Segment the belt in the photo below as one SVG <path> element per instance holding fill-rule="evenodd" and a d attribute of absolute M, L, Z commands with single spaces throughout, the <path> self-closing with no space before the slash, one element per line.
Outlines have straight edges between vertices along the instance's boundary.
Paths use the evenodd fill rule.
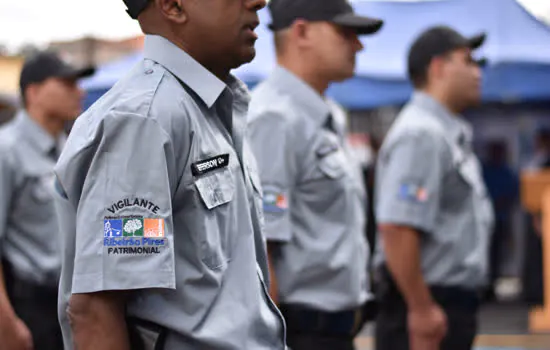
<path fill-rule="evenodd" d="M 312 309 L 313 308 L 292 304 L 283 304 L 279 307 L 281 312 L 285 318 L 289 332 L 298 333 L 312 333 L 336 336 L 356 336 L 362 328 L 366 321 L 373 319 L 376 308 L 374 302 L 367 302 L 365 305 L 356 309 L 336 312 L 329 312 Z"/>

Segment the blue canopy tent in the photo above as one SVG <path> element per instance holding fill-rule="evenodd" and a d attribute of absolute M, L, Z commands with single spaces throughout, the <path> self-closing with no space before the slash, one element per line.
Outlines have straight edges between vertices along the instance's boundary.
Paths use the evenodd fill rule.
<path fill-rule="evenodd" d="M 86 97 L 84 103 L 84 108 L 86 109 L 98 99 L 106 92 L 123 76 L 135 65 L 142 60 L 143 56 L 141 52 L 137 52 L 128 56 L 127 56 L 120 60 L 114 61 L 99 67 L 94 75 L 81 81 L 81 86 L 86 92 Z"/>
<path fill-rule="evenodd" d="M 406 76 L 406 53 L 414 37 L 431 25 L 445 24 L 455 28 L 467 36 L 483 31 L 488 33 L 488 38 L 484 46 L 479 50 L 479 54 L 489 59 L 490 63 L 484 76 L 483 97 L 485 102 L 516 101 L 534 101 L 550 98 L 550 29 L 527 12 L 514 0 L 441 0 L 420 2 L 359 1 L 353 4 L 358 13 L 385 19 L 385 25 L 378 34 L 362 38 L 366 49 L 358 55 L 356 76 L 348 81 L 332 85 L 327 93 L 347 108 L 354 109 L 368 109 L 386 105 L 401 104 L 407 100 L 412 90 Z M 275 64 L 275 57 L 272 33 L 266 28 L 271 19 L 266 9 L 259 12 L 262 25 L 258 28 L 259 39 L 256 44 L 257 55 L 254 61 L 237 69 L 234 73 L 249 85 L 253 86 L 268 76 Z M 108 82 L 98 78 L 102 73 L 101 67 L 97 74 L 84 84 L 92 92 L 99 81 Z M 111 72 L 117 67 L 127 70 L 134 57 L 110 66 Z M 99 88 L 104 89 L 110 84 L 105 84 Z"/>

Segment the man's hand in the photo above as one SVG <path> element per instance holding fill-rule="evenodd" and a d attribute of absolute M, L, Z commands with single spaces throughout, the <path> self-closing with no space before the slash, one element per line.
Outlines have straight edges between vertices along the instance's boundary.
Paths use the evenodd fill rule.
<path fill-rule="evenodd" d="M 21 319 L 16 317 L 9 321 L 3 322 L 0 325 L 0 344 L 2 344 L 2 349 L 9 350 L 34 350 L 33 341 L 31 332 Z"/>
<path fill-rule="evenodd" d="M 34 346 L 33 345 L 32 335 L 28 328 L 20 318 L 18 318 L 8 298 L 8 295 L 5 286 L 4 267 L 0 261 L 0 348 L 3 350 L 33 350 Z"/>
<path fill-rule="evenodd" d="M 447 333 L 447 318 L 444 312 L 440 306 L 435 303 L 426 308 L 409 310 L 408 315 L 408 327 L 411 350 L 440 350 L 440 344 Z"/>

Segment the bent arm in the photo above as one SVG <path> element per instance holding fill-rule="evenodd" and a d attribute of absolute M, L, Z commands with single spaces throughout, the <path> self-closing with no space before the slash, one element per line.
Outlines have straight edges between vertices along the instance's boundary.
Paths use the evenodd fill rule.
<path fill-rule="evenodd" d="M 386 148 L 383 155 L 379 158 L 376 188 L 377 193 L 376 214 L 387 266 L 410 308 L 422 308 L 432 303 L 432 298 L 423 276 L 421 260 L 421 235 L 430 235 L 436 228 L 436 223 L 439 210 L 443 173 L 447 165 L 442 143 L 435 136 L 421 131 L 402 135 L 392 146 Z"/>
<path fill-rule="evenodd" d="M 383 248 L 385 253 L 387 266 L 404 298 L 410 310 L 411 309 L 423 309 L 434 303 L 428 287 L 425 283 L 421 268 L 420 251 L 420 234 L 416 231 L 410 228 L 402 226 L 387 224 L 378 226 L 383 238 Z"/>

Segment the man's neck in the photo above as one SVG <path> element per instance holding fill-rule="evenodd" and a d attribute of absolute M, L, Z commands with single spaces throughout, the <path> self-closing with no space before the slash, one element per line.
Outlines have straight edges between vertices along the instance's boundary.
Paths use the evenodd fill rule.
<path fill-rule="evenodd" d="M 31 119 L 37 123 L 41 127 L 49 134 L 54 138 L 57 138 L 64 130 L 64 122 L 60 119 L 49 116 L 41 111 L 36 110 L 31 108 L 27 109 L 27 113 Z"/>
<path fill-rule="evenodd" d="M 201 54 L 198 50 L 194 49 L 192 45 L 190 45 L 184 40 L 179 39 L 171 35 L 167 36 L 165 35 L 161 35 L 171 42 L 186 53 L 206 69 L 223 82 L 227 82 L 228 78 L 229 78 L 231 69 L 226 67 L 221 67 L 219 57 L 214 58 L 210 59 Z"/>
<path fill-rule="evenodd" d="M 448 98 L 445 93 L 441 92 L 443 91 L 439 89 L 425 89 L 420 91 L 430 96 L 431 97 L 447 109 L 454 114 L 458 115 L 458 114 L 462 113 L 462 108 L 460 108 L 454 104 L 452 103 L 451 99 Z"/>
<path fill-rule="evenodd" d="M 329 85 L 329 81 L 323 78 L 322 75 L 315 72 L 311 69 L 311 65 L 305 64 L 303 59 L 294 59 L 283 57 L 278 57 L 278 65 L 286 69 L 295 75 L 302 80 L 316 91 L 323 97 Z"/>

